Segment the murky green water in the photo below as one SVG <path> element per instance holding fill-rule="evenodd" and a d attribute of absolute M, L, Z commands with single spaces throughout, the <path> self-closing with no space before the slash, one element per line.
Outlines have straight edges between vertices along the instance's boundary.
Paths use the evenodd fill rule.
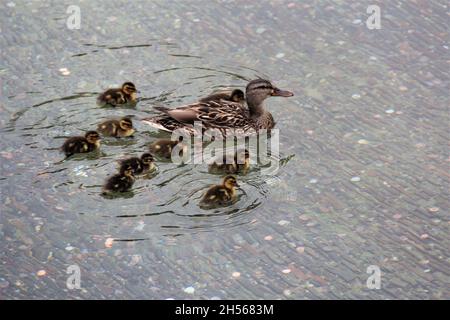
<path fill-rule="evenodd" d="M 123 2 L 5 1 L 0 3 L 0 113 L 1 135 L 0 298 L 147 298 L 334 299 L 450 298 L 449 179 L 449 18 L 447 1 L 377 1 L 381 8 L 381 30 L 369 30 L 366 25 L 368 1 L 265 1 L 250 3 L 235 1 L 139 1 Z M 99 196 L 104 178 L 115 171 L 117 158 L 144 152 L 149 143 L 162 135 L 137 121 L 152 113 L 153 104 L 175 106 L 193 101 L 222 86 L 244 87 L 248 79 L 265 76 L 281 87 L 294 91 L 296 96 L 288 99 L 274 98 L 266 102 L 280 129 L 280 157 L 285 160 L 275 176 L 262 176 L 256 168 L 241 180 L 240 200 L 231 207 L 205 213 L 197 205 L 204 188 L 221 177 L 208 174 L 205 165 L 178 166 L 161 162 L 154 178 L 138 180 L 130 196 L 109 200 Z M 66 137 L 94 127 L 103 117 L 133 115 L 138 131 L 134 139 L 104 140 L 101 155 L 64 160 L 58 149 Z M 142 98 L 136 108 L 107 109 L 95 106 L 97 92 L 128 80 L 135 82 Z M 81 30 L 70 30 L 66 27 L 67 7 L 75 3 L 81 7 Z M 381 290 L 371 290 L 366 287 L 368 266 L 375 265 L 381 269 Z M 68 266 L 77 264 L 81 271 L 81 290 L 66 288 Z M 67 68 L 70 74 L 62 75 L 60 68 Z M 117 239 L 109 249 L 109 238 Z"/>

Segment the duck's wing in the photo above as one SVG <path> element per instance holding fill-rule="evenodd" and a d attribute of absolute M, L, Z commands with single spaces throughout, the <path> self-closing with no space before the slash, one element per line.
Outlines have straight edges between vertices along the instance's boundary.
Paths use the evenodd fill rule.
<path fill-rule="evenodd" d="M 222 101 L 212 101 L 205 103 L 199 102 L 174 109 L 163 107 L 156 107 L 154 108 L 164 114 L 148 118 L 142 119 L 143 122 L 159 129 L 171 132 L 175 130 L 180 129 L 190 134 L 199 134 L 214 137 L 234 135 L 237 136 L 244 136 L 256 133 L 254 121 L 250 118 L 248 109 L 244 105 L 235 102 L 220 100 Z M 197 133 L 194 121 L 200 121 L 202 124 L 202 131 Z"/>
<path fill-rule="evenodd" d="M 192 124 L 196 121 L 201 121 L 205 127 L 218 128 L 238 128 L 246 126 L 249 121 L 249 114 L 247 109 L 243 106 L 241 104 L 229 101 L 219 100 L 221 101 L 211 101 L 202 103 L 202 102 L 192 104 L 173 109 L 162 107 L 156 107 L 157 110 L 164 113 L 168 116 L 177 121 L 183 123 Z"/>
<path fill-rule="evenodd" d="M 197 120 L 197 112 L 195 108 L 196 104 L 192 104 L 192 105 L 183 106 L 175 109 L 171 109 L 166 107 L 156 106 L 155 105 L 154 109 L 160 111 L 174 120 L 184 123 L 192 123 Z"/>
<path fill-rule="evenodd" d="M 114 106 L 118 104 L 121 104 L 126 102 L 126 100 L 121 90 L 115 89 L 108 89 L 108 90 L 98 96 L 97 100 L 97 104 L 102 105 L 108 104 Z"/>
<path fill-rule="evenodd" d="M 199 111 L 197 116 L 198 120 L 202 121 L 206 127 L 219 128 L 242 128 L 248 126 L 250 122 L 250 117 L 248 109 L 239 103 L 221 100 L 220 102 L 214 101 L 209 102 L 207 107 L 203 107 L 198 109 Z"/>
<path fill-rule="evenodd" d="M 184 126 L 184 124 L 178 121 L 167 115 L 163 115 L 159 116 L 156 116 L 142 119 L 142 122 L 147 124 L 157 129 L 158 129 L 171 132 Z"/>

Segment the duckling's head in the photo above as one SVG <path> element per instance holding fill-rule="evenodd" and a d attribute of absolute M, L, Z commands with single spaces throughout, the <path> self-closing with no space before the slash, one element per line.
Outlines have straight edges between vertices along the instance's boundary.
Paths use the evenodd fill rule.
<path fill-rule="evenodd" d="M 294 95 L 292 92 L 280 89 L 274 86 L 270 81 L 263 79 L 257 79 L 249 82 L 246 88 L 246 92 L 247 102 L 250 107 L 260 105 L 267 97 L 273 96 L 290 97 Z"/>
<path fill-rule="evenodd" d="M 85 137 L 88 142 L 92 144 L 96 144 L 99 140 L 100 142 L 100 135 L 95 131 L 88 131 L 87 133 L 86 131 Z"/>
<path fill-rule="evenodd" d="M 239 89 L 236 89 L 232 91 L 231 96 L 231 100 L 235 102 L 241 102 L 245 101 L 244 91 L 243 93 L 243 91 Z"/>
<path fill-rule="evenodd" d="M 133 175 L 133 167 L 129 164 L 123 164 L 122 166 L 121 164 L 120 171 L 119 169 L 120 174 L 130 177 L 134 176 Z"/>
<path fill-rule="evenodd" d="M 149 153 L 144 153 L 143 155 L 142 153 L 141 159 L 142 163 L 146 164 L 147 165 L 152 164 L 150 163 L 154 162 L 154 157 Z"/>
<path fill-rule="evenodd" d="M 119 125 L 121 129 L 126 130 L 132 130 L 133 128 L 133 124 L 130 118 L 124 117 L 126 118 L 122 118 L 119 122 Z"/>
<path fill-rule="evenodd" d="M 135 94 L 137 91 L 136 87 L 135 86 L 132 82 L 125 82 L 122 86 L 122 91 L 125 93 L 129 95 Z"/>
<path fill-rule="evenodd" d="M 228 189 L 234 189 L 235 187 L 239 187 L 239 185 L 235 177 L 230 175 L 231 176 L 226 176 L 223 180 L 223 185 Z"/>

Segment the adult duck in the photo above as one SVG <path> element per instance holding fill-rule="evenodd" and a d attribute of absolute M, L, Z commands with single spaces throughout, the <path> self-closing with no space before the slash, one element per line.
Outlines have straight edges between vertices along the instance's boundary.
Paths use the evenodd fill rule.
<path fill-rule="evenodd" d="M 246 99 L 247 107 L 243 104 L 231 101 L 222 100 L 216 101 L 198 102 L 173 109 L 162 107 L 156 107 L 154 108 L 164 114 L 144 119 L 143 122 L 161 130 L 172 131 L 180 129 L 190 134 L 203 134 L 207 132 L 212 136 L 218 137 L 235 136 L 245 136 L 253 134 L 265 129 L 268 130 L 274 128 L 275 122 L 272 116 L 264 107 L 264 100 L 272 96 L 289 97 L 294 96 L 292 92 L 279 89 L 273 85 L 270 81 L 262 79 L 257 79 L 249 82 L 246 88 Z M 194 122 L 201 122 L 202 126 L 202 132 L 198 132 Z"/>

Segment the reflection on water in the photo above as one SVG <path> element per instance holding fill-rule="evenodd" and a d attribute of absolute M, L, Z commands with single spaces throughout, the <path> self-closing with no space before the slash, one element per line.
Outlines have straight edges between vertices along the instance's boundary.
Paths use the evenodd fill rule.
<path fill-rule="evenodd" d="M 271 1 L 245 4 L 232 1 L 205 2 L 202 6 L 190 2 L 151 3 L 144 1 L 81 4 L 82 22 L 81 30 L 65 30 L 65 14 L 68 3 L 25 1 L 3 8 L 1 17 L 0 108 L 1 151 L 0 298 L 289 298 L 302 299 L 325 298 L 449 298 L 448 175 L 448 151 L 443 147 L 448 141 L 448 50 L 447 5 L 435 2 L 388 1 L 382 5 L 382 30 L 369 30 L 365 27 L 366 5 L 361 3 L 338 3 L 325 0 L 312 4 L 284 1 Z M 247 175 L 239 175 L 238 201 L 228 207 L 204 210 L 197 205 L 208 186 L 219 183 L 222 175 L 208 174 L 207 164 L 179 165 L 158 160 L 158 169 L 151 176 L 138 178 L 131 192 L 112 198 L 101 197 L 101 187 L 105 179 L 117 170 L 117 160 L 146 152 L 151 141 L 169 136 L 139 122 L 153 113 L 153 106 L 176 106 L 189 103 L 220 88 L 242 88 L 255 77 L 269 78 L 281 87 L 291 88 L 296 94 L 294 98 L 266 100 L 280 130 L 280 167 L 275 175 L 262 174 L 265 164 L 256 162 Z M 131 139 L 104 139 L 100 152 L 66 158 L 58 150 L 67 136 L 82 134 L 106 118 L 130 116 L 138 131 Z M 95 100 L 99 92 L 132 80 L 141 92 L 137 106 L 124 108 L 97 107 Z M 80 265 L 83 290 L 68 290 L 65 285 L 68 265 Z M 369 290 L 366 286 L 369 265 L 378 265 L 382 271 L 381 290 Z"/>

